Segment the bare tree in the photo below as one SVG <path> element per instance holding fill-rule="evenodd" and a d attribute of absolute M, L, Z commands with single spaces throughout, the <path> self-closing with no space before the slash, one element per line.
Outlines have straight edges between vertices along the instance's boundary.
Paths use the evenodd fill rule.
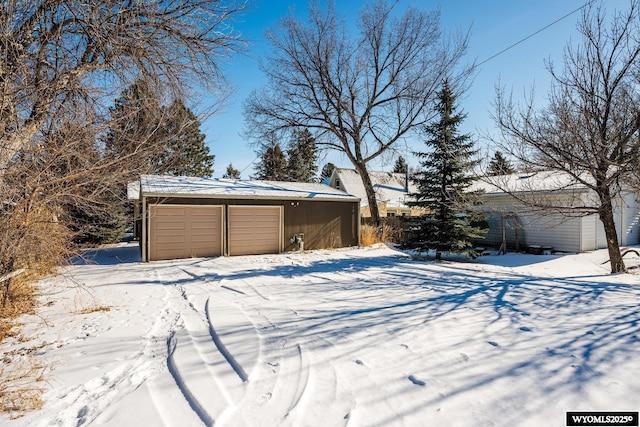
<path fill-rule="evenodd" d="M 269 84 L 262 90 L 254 92 L 245 103 L 246 124 L 257 136 L 294 128 L 308 128 L 315 134 L 318 145 L 344 153 L 362 178 L 373 218 L 379 225 L 380 219 L 374 190 L 367 168 L 369 162 L 386 152 L 396 143 L 421 128 L 427 122 L 431 104 L 446 75 L 453 80 L 466 74 L 463 69 L 457 76 L 454 70 L 466 49 L 467 37 L 460 37 L 448 44 L 441 30 L 439 11 L 428 12 L 414 8 L 397 17 L 393 9 L 397 2 L 389 6 L 384 0 L 363 6 L 358 24 L 359 34 L 353 37 L 349 35 L 346 22 L 339 17 L 332 2 L 328 2 L 326 13 L 315 3 L 311 3 L 308 21 L 304 22 L 290 15 L 266 34 L 276 53 L 261 66 Z"/>
<path fill-rule="evenodd" d="M 512 156 L 532 169 L 557 171 L 566 177 L 562 185 L 566 189 L 581 185 L 593 191 L 594 197 L 588 200 L 581 199 L 577 205 L 575 198 L 567 198 L 565 204 L 552 206 L 544 203 L 534 203 L 537 207 L 575 214 L 597 214 L 604 227 L 612 272 L 624 272 L 625 266 L 620 252 L 613 211 L 613 200 L 624 192 L 622 182 L 633 173 L 639 159 L 640 96 L 638 79 L 640 52 L 640 1 L 631 0 L 629 10 L 622 12 L 615 12 L 609 25 L 603 5 L 590 4 L 584 11 L 577 27 L 582 37 L 579 46 L 568 45 L 564 52 L 562 70 L 557 70 L 552 64 L 548 65 L 553 84 L 548 97 L 549 101 L 547 108 L 536 109 L 531 100 L 519 108 L 502 90 L 498 91 L 495 119 L 503 134 L 500 146 Z"/>
<path fill-rule="evenodd" d="M 240 8 L 231 1 L 204 0 L 169 1 L 153 0 L 134 1 L 124 0 L 38 0 L 11 0 L 0 3 L 0 175 L 18 151 L 33 140 L 45 125 L 65 103 L 74 98 L 96 101 L 105 90 L 111 87 L 124 88 L 126 84 L 142 76 L 174 91 L 184 87 L 182 81 L 196 81 L 213 89 L 220 86 L 219 58 L 237 47 L 237 39 L 228 26 L 228 20 Z"/>
<path fill-rule="evenodd" d="M 224 87 L 219 67 L 221 59 L 240 48 L 240 41 L 229 27 L 230 19 L 244 7 L 233 0 L 134 1 L 102 0 L 9 0 L 0 3 L 0 276 L 22 269 L 31 269 L 42 260 L 49 268 L 67 255 L 73 230 L 67 207 L 72 206 L 99 213 L 110 208 L 103 195 L 120 193 L 128 178 L 140 172 L 132 160 L 141 155 L 161 151 L 166 141 L 153 135 L 141 135 L 128 151 L 117 156 L 107 156 L 98 141 L 105 135 L 109 118 L 105 114 L 114 97 L 132 82 L 142 79 L 152 85 L 155 93 L 172 94 L 174 99 L 183 99 L 189 85 L 198 85 L 214 94 L 221 94 Z M 9 293 L 11 280 L 3 282 L 3 301 Z"/>

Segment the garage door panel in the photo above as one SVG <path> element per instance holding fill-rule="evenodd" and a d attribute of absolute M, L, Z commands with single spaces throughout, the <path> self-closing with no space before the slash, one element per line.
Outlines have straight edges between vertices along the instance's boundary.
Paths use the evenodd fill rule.
<path fill-rule="evenodd" d="M 171 259 L 194 257 L 222 256 L 223 228 L 223 206 L 193 206 L 151 205 L 150 210 L 150 260 Z"/>
<path fill-rule="evenodd" d="M 185 242 L 186 244 L 184 235 L 175 236 L 161 235 L 163 236 L 158 236 L 156 240 L 156 244 L 165 245 L 177 245 L 184 246 Z"/>
<path fill-rule="evenodd" d="M 281 252 L 282 232 L 282 207 L 278 206 L 229 206 L 229 255 L 242 255 L 276 253 Z"/>

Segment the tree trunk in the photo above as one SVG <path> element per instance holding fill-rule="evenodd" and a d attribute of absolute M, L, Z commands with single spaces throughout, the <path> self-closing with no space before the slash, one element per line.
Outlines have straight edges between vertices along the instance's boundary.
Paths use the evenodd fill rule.
<path fill-rule="evenodd" d="M 378 207 L 375 191 L 371 180 L 365 165 L 361 164 L 354 164 L 354 165 L 362 180 L 367 196 L 367 198 L 372 219 L 376 227 L 381 227 L 381 219 Z"/>
<path fill-rule="evenodd" d="M 627 271 L 621 254 L 619 244 L 613 212 L 613 207 L 611 197 L 607 188 L 607 191 L 601 191 L 600 198 L 602 203 L 599 213 L 599 217 L 604 227 L 611 269 L 611 273 L 622 273 Z"/>

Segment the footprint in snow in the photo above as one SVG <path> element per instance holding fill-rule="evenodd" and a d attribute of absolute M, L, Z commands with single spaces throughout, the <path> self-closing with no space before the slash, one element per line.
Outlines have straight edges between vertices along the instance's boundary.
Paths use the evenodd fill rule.
<path fill-rule="evenodd" d="M 493 341 L 488 341 L 488 345 L 489 344 L 495 347 L 499 347 L 499 344 L 497 342 Z"/>
<path fill-rule="evenodd" d="M 533 330 L 529 327 L 523 326 L 524 327 L 520 327 L 519 330 L 525 332 L 530 332 Z"/>
<path fill-rule="evenodd" d="M 356 359 L 355 362 L 356 364 L 360 365 L 364 365 L 364 364 L 360 359 Z"/>
<path fill-rule="evenodd" d="M 414 384 L 420 386 L 424 386 L 427 384 L 423 381 L 418 379 L 412 375 L 411 375 L 407 378 Z"/>
<path fill-rule="evenodd" d="M 272 397 L 272 393 L 268 392 L 267 392 L 259 397 L 257 402 L 258 406 L 262 406 L 268 402 Z"/>

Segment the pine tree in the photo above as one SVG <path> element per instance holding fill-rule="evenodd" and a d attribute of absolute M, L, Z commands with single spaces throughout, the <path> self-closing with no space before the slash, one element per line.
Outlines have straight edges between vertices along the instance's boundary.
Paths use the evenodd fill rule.
<path fill-rule="evenodd" d="M 437 259 L 441 258 L 442 252 L 462 252 L 471 246 L 470 239 L 480 237 L 485 233 L 472 223 L 480 219 L 479 214 L 470 207 L 477 203 L 478 192 L 468 191 L 474 179 L 472 172 L 478 161 L 473 159 L 477 152 L 473 148 L 474 144 L 469 135 L 459 133 L 458 128 L 466 115 L 456 112 L 456 97 L 446 80 L 442 89 L 438 94 L 438 101 L 435 110 L 439 118 L 425 128 L 427 137 L 426 144 L 430 151 L 414 153 L 423 160 L 419 163 L 422 168 L 413 176 L 419 191 L 412 195 L 415 200 L 409 203 L 410 206 L 425 209 L 428 213 L 417 220 L 415 225 L 416 233 L 404 246 L 422 251 L 435 250 Z"/>
<path fill-rule="evenodd" d="M 145 173 L 210 177 L 213 173 L 213 165 L 214 159 L 205 143 L 205 136 L 200 130 L 200 122 L 193 112 L 185 106 L 182 100 L 177 100 L 167 106 L 162 105 L 158 95 L 153 93 L 144 81 L 140 80 L 124 91 L 110 110 L 111 118 L 109 129 L 104 142 L 106 155 L 116 158 L 134 154 L 130 161 L 141 167 L 132 169 L 142 169 Z"/>
<path fill-rule="evenodd" d="M 129 156 L 128 162 L 135 166 L 130 168 L 138 170 L 144 173 L 156 173 L 155 166 L 159 160 L 160 153 L 154 143 L 159 136 L 159 125 L 161 110 L 161 104 L 157 95 L 152 92 L 148 84 L 143 80 L 139 80 L 125 89 L 115 101 L 114 106 L 110 108 L 110 117 L 109 128 L 104 139 L 105 155 L 109 158 L 116 159 Z M 125 177 L 130 180 L 135 179 L 135 176 Z"/>
<path fill-rule="evenodd" d="M 400 156 L 399 156 L 394 166 L 393 172 L 396 173 L 403 173 L 403 174 L 407 172 L 407 168 L 408 166 L 404 157 Z"/>
<path fill-rule="evenodd" d="M 205 143 L 205 136 L 200 129 L 200 122 L 193 112 L 185 106 L 181 100 L 177 100 L 167 107 L 163 107 L 165 122 L 160 131 L 166 141 L 166 150 L 162 154 L 157 164 L 156 173 L 180 176 L 211 177 L 214 171 L 213 166 L 215 156 L 210 154 L 209 148 Z"/>
<path fill-rule="evenodd" d="M 312 182 L 316 181 L 317 166 L 316 162 L 317 158 L 317 149 L 314 137 L 308 129 L 295 132 L 293 142 L 287 153 L 288 160 L 287 165 L 287 173 L 289 181 L 298 182 Z"/>
<path fill-rule="evenodd" d="M 278 142 L 273 141 L 264 148 L 262 153 L 260 156 L 261 160 L 256 166 L 256 174 L 253 178 L 260 180 L 283 181 L 287 181 L 287 159 Z"/>
<path fill-rule="evenodd" d="M 322 181 L 331 177 L 332 174 L 334 169 L 336 168 L 334 164 L 330 162 L 326 164 L 325 164 L 321 172 L 320 179 Z"/>
<path fill-rule="evenodd" d="M 241 179 L 239 170 L 234 168 L 232 164 L 230 163 L 227 167 L 225 174 L 223 174 L 222 178 L 230 179 L 234 179 L 238 180 Z"/>
<path fill-rule="evenodd" d="M 489 168 L 488 175 L 492 176 L 503 175 L 507 175 L 515 173 L 515 169 L 509 160 L 508 161 L 500 151 L 496 151 L 492 159 L 489 164 Z"/>

